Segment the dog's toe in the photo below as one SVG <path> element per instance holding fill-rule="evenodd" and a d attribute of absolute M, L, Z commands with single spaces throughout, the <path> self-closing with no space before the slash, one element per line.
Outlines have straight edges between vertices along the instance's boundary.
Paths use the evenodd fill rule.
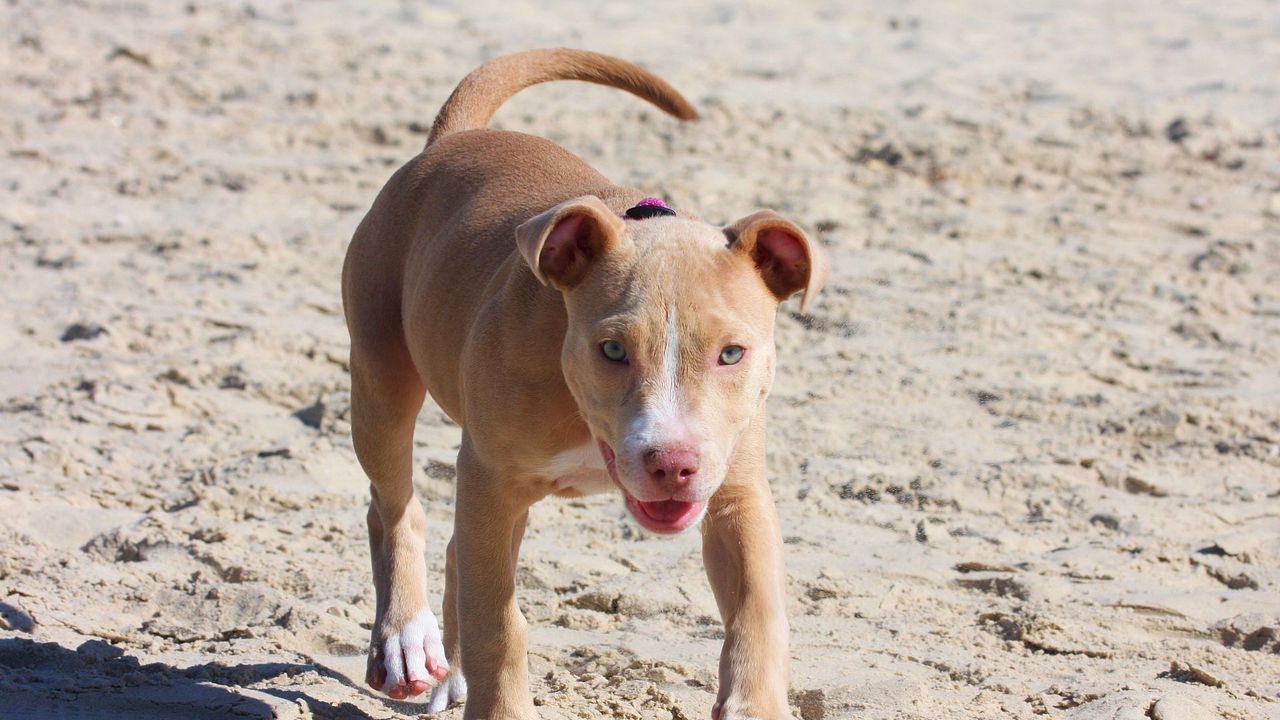
<path fill-rule="evenodd" d="M 366 683 L 372 688 L 376 690 L 381 690 L 386 680 L 386 672 L 385 668 L 381 662 L 370 662 L 366 676 Z"/>
<path fill-rule="evenodd" d="M 448 707 L 462 702 L 466 698 L 467 686 L 464 677 L 459 673 L 452 673 L 433 689 L 427 704 L 427 713 L 433 713 L 440 712 Z"/>
<path fill-rule="evenodd" d="M 400 632 L 388 636 L 381 646 L 381 668 L 371 673 L 370 684 L 381 675 L 380 689 L 391 698 L 398 699 L 420 694 L 437 685 L 448 673 L 448 667 L 436 618 L 430 610 L 423 609 L 401 628 Z"/>

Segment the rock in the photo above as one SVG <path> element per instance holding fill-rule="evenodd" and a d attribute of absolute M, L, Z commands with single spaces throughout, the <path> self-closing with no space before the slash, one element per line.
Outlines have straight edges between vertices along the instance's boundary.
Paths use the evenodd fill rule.
<path fill-rule="evenodd" d="M 1250 528 L 1229 533 L 1225 533 L 1215 536 L 1213 544 L 1205 549 L 1205 554 L 1222 555 L 1232 557 L 1246 564 L 1262 563 L 1268 554 L 1268 544 L 1273 542 L 1274 537 L 1264 529 L 1258 528 Z"/>
<path fill-rule="evenodd" d="M 798 706 L 802 720 L 824 720 L 826 713 L 825 692 L 819 688 L 815 690 L 804 690 L 796 693 L 792 703 Z"/>
<path fill-rule="evenodd" d="M 1246 650 L 1268 653 L 1280 653 L 1280 620 L 1276 616 L 1253 613 L 1233 617 L 1214 626 L 1223 644 L 1228 647 L 1240 647 Z"/>
<path fill-rule="evenodd" d="M 1084 704 L 1067 712 L 1064 716 L 1074 720 L 1147 720 L 1151 717 L 1147 710 L 1152 704 L 1152 695 L 1147 691 L 1122 690 Z"/>
<path fill-rule="evenodd" d="M 1179 695 L 1169 695 L 1158 700 L 1151 709 L 1149 716 L 1155 720 L 1217 720 L 1220 716 L 1187 697 Z"/>
<path fill-rule="evenodd" d="M 1161 678 L 1171 679 L 1180 682 L 1197 684 L 1220 688 L 1225 687 L 1223 682 L 1203 669 L 1187 664 L 1182 664 L 1175 660 L 1171 662 L 1169 670 L 1158 675 Z"/>
<path fill-rule="evenodd" d="M 452 481 L 456 478 L 456 467 L 454 464 L 433 459 L 430 459 L 424 467 L 425 474 L 430 478 L 434 479 Z"/>
<path fill-rule="evenodd" d="M 1182 118 L 1177 118 L 1168 124 L 1165 129 L 1165 135 L 1168 140 L 1175 143 L 1180 143 L 1192 134 L 1187 122 Z"/>
<path fill-rule="evenodd" d="M 643 597 L 638 595 L 624 594 L 619 597 L 617 605 L 617 614 L 635 618 L 647 618 L 665 616 L 670 616 L 681 611 L 682 606 L 651 597 Z"/>
<path fill-rule="evenodd" d="M 116 46 L 108 56 L 108 61 L 120 58 L 125 59 L 147 69 L 154 69 L 155 66 L 149 54 L 134 49 L 126 46 Z"/>
<path fill-rule="evenodd" d="M 1148 495 L 1154 497 L 1166 497 L 1168 493 L 1162 488 L 1147 480 L 1136 476 L 1131 475 L 1125 478 L 1123 486 L 1125 491 L 1131 494 L 1139 494 Z"/>
<path fill-rule="evenodd" d="M 228 373 L 221 378 L 219 385 L 219 389 L 240 390 L 246 389 L 247 384 L 243 377 L 238 373 L 233 371 Z"/>
<path fill-rule="evenodd" d="M 612 593 L 600 591 L 589 591 L 569 600 L 567 604 L 576 608 L 611 614 L 618 614 L 621 597 L 620 593 Z"/>
<path fill-rule="evenodd" d="M 1264 214 L 1272 218 L 1280 219 L 1280 193 L 1273 193 L 1268 199 L 1267 203 L 1264 210 Z"/>
<path fill-rule="evenodd" d="M 1018 572 L 1018 568 L 1004 564 L 996 564 L 979 561 L 965 561 L 955 565 L 953 569 L 961 573 L 982 572 L 1002 572 L 1011 573 Z"/>
<path fill-rule="evenodd" d="M 1002 597 L 1011 597 L 1021 600 L 1027 600 L 1030 594 L 1025 584 L 1014 578 L 1000 575 L 985 573 L 972 573 L 965 577 L 953 581 L 956 586 Z"/>
<path fill-rule="evenodd" d="M 93 339 L 105 333 L 106 329 L 95 323 L 74 323 L 66 328 L 60 338 L 61 342 L 68 342 Z"/>
<path fill-rule="evenodd" d="M 102 640 L 95 639 L 83 642 L 76 649 L 76 654 L 102 661 L 112 660 L 124 656 L 124 651 Z"/>
<path fill-rule="evenodd" d="M 1091 516 L 1089 519 L 1090 524 L 1094 525 L 1098 525 L 1114 531 L 1120 530 L 1121 521 L 1117 516 L 1107 513 L 1098 513 Z"/>
<path fill-rule="evenodd" d="M 32 616 L 23 609 L 16 598 L 6 598 L 0 605 L 0 629 L 13 630 L 29 633 L 33 631 L 37 623 Z"/>

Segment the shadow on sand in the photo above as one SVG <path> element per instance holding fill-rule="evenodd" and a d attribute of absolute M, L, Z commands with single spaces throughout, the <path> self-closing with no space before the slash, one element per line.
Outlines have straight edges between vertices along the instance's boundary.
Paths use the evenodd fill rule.
<path fill-rule="evenodd" d="M 180 668 L 160 663 L 143 664 L 120 649 L 102 640 L 88 640 L 73 650 L 54 643 L 12 637 L 0 639 L 0 715 L 9 720 L 52 720 L 66 718 L 125 718 L 143 720 L 250 718 L 273 718 L 282 705 L 304 700 L 315 718 L 370 718 L 364 710 L 348 702 L 334 703 L 319 700 L 296 689 L 248 687 L 271 678 L 314 672 L 359 691 L 348 679 L 319 665 L 288 663 L 225 664 L 213 663 Z M 401 713 L 416 714 L 423 709 L 421 705 L 383 701 Z M 270 702 L 273 697 L 286 702 Z"/>

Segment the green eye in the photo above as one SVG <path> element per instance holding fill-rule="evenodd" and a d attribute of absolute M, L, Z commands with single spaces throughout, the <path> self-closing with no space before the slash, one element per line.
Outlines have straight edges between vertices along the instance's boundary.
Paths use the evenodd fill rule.
<path fill-rule="evenodd" d="M 627 361 L 627 353 L 625 347 L 619 342 L 612 340 L 607 340 L 600 344 L 601 351 L 605 358 L 613 362 L 623 363 Z"/>
<path fill-rule="evenodd" d="M 719 357 L 719 363 L 722 365 L 734 365 L 741 361 L 745 351 L 741 346 L 734 345 L 730 345 L 721 350 Z"/>

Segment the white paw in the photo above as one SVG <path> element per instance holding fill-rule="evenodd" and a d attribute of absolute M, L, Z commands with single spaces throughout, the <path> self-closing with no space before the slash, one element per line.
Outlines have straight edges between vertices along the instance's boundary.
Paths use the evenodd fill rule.
<path fill-rule="evenodd" d="M 440 712 L 448 707 L 462 702 L 467 697 L 467 684 L 461 673 L 451 672 L 446 679 L 433 689 L 427 705 L 426 712 L 431 713 Z"/>
<path fill-rule="evenodd" d="M 382 648 L 382 660 L 385 671 L 385 678 L 381 688 L 383 692 L 395 698 L 399 698 L 420 693 L 440 682 L 449 671 L 438 624 L 435 616 L 428 608 L 420 612 L 396 634 L 389 636 L 384 642 Z"/>

